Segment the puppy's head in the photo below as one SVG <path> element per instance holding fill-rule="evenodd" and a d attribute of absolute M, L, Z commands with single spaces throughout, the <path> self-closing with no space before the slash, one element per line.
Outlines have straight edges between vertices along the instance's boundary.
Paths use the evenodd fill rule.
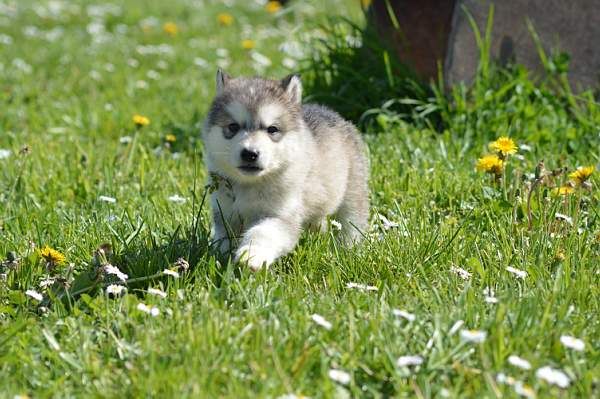
<path fill-rule="evenodd" d="M 280 81 L 257 78 L 233 78 L 219 70 L 217 74 L 217 93 L 208 114 L 203 133 L 206 156 L 210 169 L 241 183 L 253 183 L 284 169 L 293 162 L 298 153 L 297 143 L 304 126 L 302 118 L 301 101 L 302 86 L 298 75 L 291 75 Z"/>

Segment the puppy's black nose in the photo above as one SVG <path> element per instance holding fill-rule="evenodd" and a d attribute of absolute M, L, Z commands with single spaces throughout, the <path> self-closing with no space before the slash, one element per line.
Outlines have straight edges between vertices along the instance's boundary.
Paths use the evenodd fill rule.
<path fill-rule="evenodd" d="M 241 159 L 246 162 L 255 162 L 258 158 L 260 153 L 256 150 L 247 149 L 243 149 L 241 152 Z"/>

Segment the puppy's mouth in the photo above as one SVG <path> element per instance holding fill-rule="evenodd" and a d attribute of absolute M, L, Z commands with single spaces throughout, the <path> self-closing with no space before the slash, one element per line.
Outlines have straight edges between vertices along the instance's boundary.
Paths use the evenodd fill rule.
<path fill-rule="evenodd" d="M 239 170 L 246 174 L 257 174 L 259 173 L 264 169 L 256 165 L 242 165 L 238 167 Z"/>

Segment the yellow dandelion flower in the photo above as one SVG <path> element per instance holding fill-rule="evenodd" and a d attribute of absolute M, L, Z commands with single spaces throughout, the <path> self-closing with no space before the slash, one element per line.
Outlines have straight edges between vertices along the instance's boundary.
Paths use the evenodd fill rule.
<path fill-rule="evenodd" d="M 574 188 L 568 185 L 563 185 L 565 186 L 558 187 L 553 189 L 552 192 L 554 195 L 559 196 L 565 196 L 570 194 L 573 193 L 574 189 Z"/>
<path fill-rule="evenodd" d="M 281 10 L 282 6 L 280 2 L 278 1 L 270 1 L 266 4 L 265 8 L 267 12 L 271 13 L 275 13 Z"/>
<path fill-rule="evenodd" d="M 166 22 L 163 26 L 163 31 L 169 35 L 172 36 L 176 36 L 178 32 L 178 27 L 175 23 L 171 22 Z"/>
<path fill-rule="evenodd" d="M 255 43 L 254 41 L 249 39 L 244 39 L 246 40 L 242 40 L 241 45 L 243 49 L 248 50 L 252 49 L 255 47 Z"/>
<path fill-rule="evenodd" d="M 62 253 L 46 245 L 45 247 L 40 250 L 40 254 L 46 261 L 48 263 L 53 265 L 57 265 L 62 264 L 65 262 L 66 258 Z"/>
<path fill-rule="evenodd" d="M 486 155 L 478 159 L 476 167 L 478 171 L 482 171 L 488 173 L 492 173 L 498 176 L 502 174 L 503 161 L 496 155 Z"/>
<path fill-rule="evenodd" d="M 234 18 L 231 14 L 227 13 L 221 13 L 217 15 L 217 19 L 218 23 L 225 26 L 229 26 L 233 23 L 234 19 Z"/>
<path fill-rule="evenodd" d="M 511 155 L 517 153 L 518 147 L 512 139 L 508 137 L 500 137 L 495 141 L 489 144 L 490 149 L 497 152 L 503 156 Z"/>
<path fill-rule="evenodd" d="M 171 143 L 176 141 L 176 136 L 173 134 L 167 134 L 165 137 L 165 139 L 166 141 Z"/>
<path fill-rule="evenodd" d="M 569 178 L 578 185 L 581 185 L 588 180 L 593 172 L 594 172 L 595 168 L 594 166 L 588 166 L 584 167 L 578 167 L 577 170 L 569 174 Z"/>
<path fill-rule="evenodd" d="M 150 124 L 150 119 L 142 115 L 136 114 L 135 114 L 132 119 L 135 125 L 139 127 L 145 126 Z"/>

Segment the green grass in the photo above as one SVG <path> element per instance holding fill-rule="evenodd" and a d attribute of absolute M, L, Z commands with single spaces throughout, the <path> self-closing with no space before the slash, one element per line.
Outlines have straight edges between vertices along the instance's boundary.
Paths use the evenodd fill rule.
<path fill-rule="evenodd" d="M 576 96 L 566 90 L 564 71 L 551 70 L 549 77 L 534 81 L 523 68 L 498 69 L 485 62 L 472 88 L 460 86 L 448 92 L 436 86 L 423 89 L 401 82 L 387 97 L 377 92 L 370 97 L 367 72 L 353 76 L 351 89 L 339 90 L 339 71 L 360 67 L 355 53 L 338 54 L 349 25 L 326 18 L 350 6 L 350 19 L 360 27 L 363 23 L 357 1 L 295 1 L 280 14 L 270 15 L 254 2 L 237 1 L 231 9 L 219 1 L 129 2 L 92 19 L 87 1 L 63 2 L 67 7 L 52 16 L 46 2 L 0 2 L 0 148 L 11 152 L 0 161 L 0 362 L 0 398 L 24 394 L 34 397 L 276 397 L 290 393 L 315 397 L 517 397 L 514 387 L 497 381 L 500 372 L 528 384 L 541 397 L 597 397 L 600 393 L 599 299 L 600 220 L 597 170 L 591 177 L 592 188 L 564 197 L 552 196 L 552 189 L 568 180 L 565 172 L 539 185 L 531 199 L 532 227 L 528 226 L 527 194 L 538 162 L 543 159 L 548 170 L 599 164 L 600 108 L 589 92 Z M 207 235 L 210 228 L 199 128 L 213 92 L 217 58 L 228 58 L 232 74 L 283 76 L 292 57 L 278 48 L 291 40 L 306 45 L 323 37 L 331 46 L 305 46 L 297 67 L 304 70 L 308 95 L 318 99 L 328 86 L 340 100 L 340 110 L 361 120 L 370 150 L 373 228 L 363 244 L 353 249 L 340 248 L 331 234 L 305 234 L 293 253 L 257 275 L 212 254 Z M 525 147 L 509 160 L 501 182 L 474 170 L 476 159 L 488 152 L 488 142 L 506 134 Z M 105 279 L 92 283 L 104 258 L 92 254 L 106 242 L 113 248 L 108 260 L 130 276 L 128 294 L 114 299 L 104 292 Z M 65 253 L 68 263 L 53 272 L 71 285 L 66 292 L 59 281 L 47 290 L 38 286 L 48 275 L 38 250 L 46 245 Z M 535 371 L 547 365 L 567 373 L 572 383 L 565 390 L 537 378 Z M 484 343 L 469 343 L 448 331 L 460 319 L 464 328 L 486 331 Z M 244 39 L 255 39 L 257 52 L 271 58 L 271 66 L 259 66 L 239 43 Z M 190 270 L 175 278 L 161 274 L 181 257 L 190 262 Z M 421 355 L 424 363 L 409 369 L 396 366 L 398 356 Z M 562 335 L 576 336 L 586 343 L 581 353 L 560 343 Z M 328 378 L 329 369 L 344 369 L 352 378 L 346 386 Z M 530 361 L 532 370 L 521 370 L 507 363 L 513 353 Z M 135 112 L 150 117 L 150 125 L 136 130 L 131 119 Z M 375 61 L 384 52 L 366 35 L 364 41 Z M 220 26 L 215 19 L 223 11 L 236 18 L 231 27 Z M 164 22 L 175 21 L 180 32 L 172 38 L 161 30 Z M 99 32 L 99 20 L 111 35 L 98 42 L 86 31 Z M 155 318 L 136 309 L 140 302 L 160 309 Z M 378 287 L 377 292 L 346 288 L 349 281 Z M 318 313 L 333 324 L 329 331 L 310 318 Z M 398 308 L 416 315 L 412 323 L 393 314 Z M 494 289 L 497 303 L 485 302 L 484 288 Z M 506 270 L 508 265 L 528 272 L 523 280 Z M 44 294 L 42 303 L 24 294 L 29 288 Z M 168 293 L 165 299 L 146 293 L 152 286 Z M 378 213 L 399 225 L 386 230 Z M 572 224 L 554 218 L 557 212 L 573 217 Z M 471 273 L 467 280 L 452 271 L 455 266 Z M 160 49 L 159 43 L 167 53 L 142 55 L 140 51 Z M 229 57 L 217 57 L 217 48 L 229 49 Z M 403 89 L 411 86 L 415 97 L 402 97 Z M 168 200 L 174 194 L 186 198 L 184 204 Z M 166 134 L 175 134 L 176 142 L 167 144 Z M 101 201 L 100 196 L 115 197 L 116 203 Z"/>

